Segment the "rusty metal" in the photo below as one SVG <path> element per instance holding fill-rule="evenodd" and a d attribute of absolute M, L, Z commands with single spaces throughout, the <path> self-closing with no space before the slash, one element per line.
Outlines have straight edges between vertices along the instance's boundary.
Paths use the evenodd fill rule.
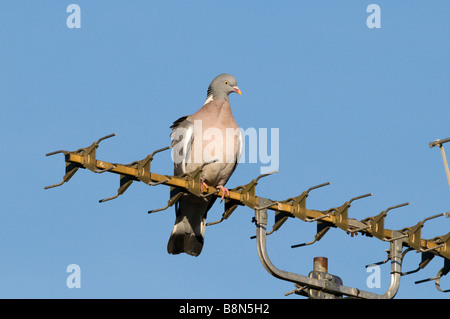
<path fill-rule="evenodd" d="M 328 272 L 328 258 L 324 257 L 315 257 L 313 260 L 313 270 L 315 271 L 324 272 Z"/>
<path fill-rule="evenodd" d="M 338 287 L 343 285 L 342 279 L 339 277 L 328 273 L 328 259 L 325 257 L 315 257 L 313 261 L 313 271 L 310 272 L 308 276 L 311 278 L 321 279 L 329 281 L 330 285 L 334 285 L 334 286 Z M 338 294 L 328 293 L 321 291 L 322 290 L 309 289 L 308 294 L 309 299 L 342 299 L 343 296 Z"/>

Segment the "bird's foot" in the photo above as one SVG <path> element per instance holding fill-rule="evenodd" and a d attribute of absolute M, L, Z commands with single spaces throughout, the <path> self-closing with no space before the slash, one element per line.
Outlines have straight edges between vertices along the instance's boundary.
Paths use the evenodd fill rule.
<path fill-rule="evenodd" d="M 201 181 L 200 186 L 200 190 L 203 194 L 204 190 L 204 187 L 206 192 L 208 189 L 208 185 L 203 181 Z"/>
<path fill-rule="evenodd" d="M 221 185 L 217 186 L 216 188 L 222 191 L 221 201 L 223 201 L 223 200 L 225 196 L 225 193 L 227 197 L 230 195 L 229 190 L 225 187 Z"/>

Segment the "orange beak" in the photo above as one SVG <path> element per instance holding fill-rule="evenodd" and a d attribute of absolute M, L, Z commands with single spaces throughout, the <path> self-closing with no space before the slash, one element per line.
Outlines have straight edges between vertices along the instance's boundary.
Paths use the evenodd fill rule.
<path fill-rule="evenodd" d="M 236 86 L 231 87 L 235 90 L 234 91 L 240 95 L 242 94 L 240 90 L 237 86 Z"/>

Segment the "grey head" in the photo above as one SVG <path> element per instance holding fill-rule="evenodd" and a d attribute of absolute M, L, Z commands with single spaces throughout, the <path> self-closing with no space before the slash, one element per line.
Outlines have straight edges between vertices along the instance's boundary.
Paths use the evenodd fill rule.
<path fill-rule="evenodd" d="M 229 74 L 223 73 L 214 78 L 210 84 L 207 91 L 207 97 L 218 98 L 222 98 L 228 101 L 228 95 L 233 92 L 237 92 L 240 96 L 241 92 L 237 85 L 237 81 L 234 76 Z"/>

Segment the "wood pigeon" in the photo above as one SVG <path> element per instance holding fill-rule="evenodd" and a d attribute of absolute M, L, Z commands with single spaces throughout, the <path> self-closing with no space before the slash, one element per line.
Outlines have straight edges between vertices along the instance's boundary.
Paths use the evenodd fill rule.
<path fill-rule="evenodd" d="M 236 168 L 242 151 L 242 136 L 241 131 L 235 121 L 229 104 L 229 93 L 237 92 L 240 96 L 241 92 L 237 85 L 237 81 L 232 75 L 223 73 L 213 79 L 208 88 L 206 101 L 198 111 L 191 115 L 182 117 L 175 121 L 171 127 L 171 132 L 174 164 L 174 175 L 178 176 L 193 171 L 206 162 L 217 161 L 204 166 L 201 178 L 201 192 L 210 185 L 222 191 L 222 200 L 229 192 L 225 185 Z M 175 205 L 176 218 L 174 227 L 169 240 L 167 248 L 169 254 L 185 253 L 197 257 L 201 252 L 203 245 L 207 213 L 216 200 L 215 196 L 202 198 L 186 192 Z M 171 198 L 181 191 L 176 188 L 171 188 Z"/>

